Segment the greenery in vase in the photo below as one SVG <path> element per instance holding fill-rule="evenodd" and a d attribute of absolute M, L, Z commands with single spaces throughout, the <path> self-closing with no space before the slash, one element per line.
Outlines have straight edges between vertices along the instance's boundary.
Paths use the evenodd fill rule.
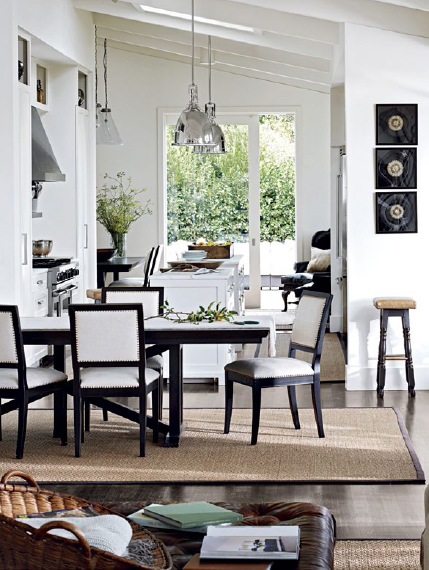
<path fill-rule="evenodd" d="M 147 190 L 146 188 L 136 189 L 131 187 L 131 176 L 126 177 L 125 172 L 118 172 L 116 178 L 109 176 L 107 173 L 103 176 L 106 181 L 98 192 L 96 200 L 96 209 L 97 221 L 102 224 L 112 237 L 119 235 L 128 233 L 131 224 L 144 215 L 153 213 L 150 207 L 152 203 L 150 199 L 143 201 L 138 197 Z"/>
<path fill-rule="evenodd" d="M 163 306 L 164 312 L 161 316 L 166 319 L 171 320 L 178 323 L 191 322 L 195 324 L 198 324 L 203 321 L 207 322 L 226 321 L 230 322 L 238 313 L 235 311 L 230 311 L 225 307 L 221 307 L 221 303 L 214 304 L 214 302 L 210 303 L 207 308 L 200 306 L 198 311 L 188 312 L 178 311 L 171 307 L 170 306 L 168 300 L 166 300 Z"/>

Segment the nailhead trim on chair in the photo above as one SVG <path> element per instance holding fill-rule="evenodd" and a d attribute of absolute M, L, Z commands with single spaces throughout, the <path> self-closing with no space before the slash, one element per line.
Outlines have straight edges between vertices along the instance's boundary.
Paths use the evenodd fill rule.
<path fill-rule="evenodd" d="M 7 314 L 8 314 L 12 325 L 12 331 L 13 341 L 15 356 L 15 360 L 7 360 L 1 361 L 2 363 L 7 364 L 17 364 L 18 362 L 18 356 L 16 348 L 16 343 L 15 330 L 13 325 L 13 321 L 12 314 L 8 311 L 1 311 L 2 313 Z"/>

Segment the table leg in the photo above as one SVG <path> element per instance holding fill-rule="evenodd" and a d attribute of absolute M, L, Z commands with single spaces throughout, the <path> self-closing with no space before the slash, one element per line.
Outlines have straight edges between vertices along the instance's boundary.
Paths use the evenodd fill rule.
<path fill-rule="evenodd" d="M 113 281 L 115 281 L 119 280 L 119 273 L 121 272 L 117 271 L 114 271 L 113 274 Z"/>
<path fill-rule="evenodd" d="M 105 272 L 102 270 L 97 268 L 97 288 L 101 288 L 104 287 L 105 279 Z"/>
<path fill-rule="evenodd" d="M 61 419 L 59 416 L 61 413 L 61 393 L 57 391 L 54 394 L 54 424 L 53 437 L 57 438 L 61 437 Z M 65 360 L 65 345 L 54 345 L 54 368 L 59 371 L 65 372 L 66 367 Z"/>
<path fill-rule="evenodd" d="M 182 356 L 182 345 L 171 345 L 169 352 L 169 432 L 165 442 L 165 446 L 178 447 L 180 442 L 180 436 L 182 427 L 183 409 L 183 399 Z"/>

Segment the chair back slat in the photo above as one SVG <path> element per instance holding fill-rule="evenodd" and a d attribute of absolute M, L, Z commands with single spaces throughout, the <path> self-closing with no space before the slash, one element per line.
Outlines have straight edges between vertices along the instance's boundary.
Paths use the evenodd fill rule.
<path fill-rule="evenodd" d="M 157 316 L 163 313 L 162 306 L 164 302 L 164 292 L 163 288 L 155 287 L 107 287 L 102 289 L 102 303 L 141 303 L 143 306 L 144 314 L 145 318 Z"/>
<path fill-rule="evenodd" d="M 148 254 L 145 259 L 144 267 L 143 271 L 144 275 L 144 286 L 148 287 L 149 283 L 149 279 L 151 274 L 151 269 L 153 264 L 156 247 L 152 247 L 149 251 Z"/>
<path fill-rule="evenodd" d="M 163 251 L 163 245 L 158 245 L 155 251 L 151 268 L 150 275 L 150 276 L 159 271 L 161 259 Z"/>
<path fill-rule="evenodd" d="M 139 304 L 83 305 L 70 305 L 70 315 L 72 335 L 72 354 L 74 363 L 87 366 L 97 366 L 109 363 L 117 363 L 124 366 L 135 366 L 141 363 L 144 355 L 143 306 Z"/>

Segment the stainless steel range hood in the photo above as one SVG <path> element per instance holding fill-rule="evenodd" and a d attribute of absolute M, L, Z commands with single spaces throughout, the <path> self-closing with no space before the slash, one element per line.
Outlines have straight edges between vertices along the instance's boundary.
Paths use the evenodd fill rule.
<path fill-rule="evenodd" d="M 36 108 L 32 106 L 32 178 L 33 182 L 46 182 L 65 181 L 65 176 L 61 171 L 59 167 L 48 138 Z"/>

